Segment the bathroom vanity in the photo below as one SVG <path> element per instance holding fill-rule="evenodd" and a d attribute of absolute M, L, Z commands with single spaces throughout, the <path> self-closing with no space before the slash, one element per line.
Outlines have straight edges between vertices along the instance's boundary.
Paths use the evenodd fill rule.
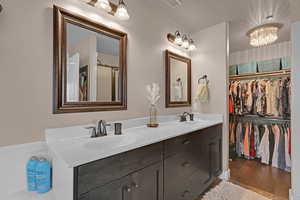
<path fill-rule="evenodd" d="M 80 134 L 76 135 L 70 142 L 63 135 L 59 140 L 51 138 L 54 132 L 58 132 L 58 129 L 48 131 L 46 137 L 53 156 L 53 190 L 57 199 L 76 200 L 195 200 L 205 189 L 207 189 L 214 179 L 220 175 L 222 171 L 222 120 L 197 120 L 194 122 L 188 122 L 168 121 L 161 123 L 159 128 L 154 129 L 143 127 L 132 127 L 124 130 L 124 135 L 115 140 L 116 136 L 104 136 L 108 138 L 97 138 L 101 143 L 95 142 L 81 143 L 85 139 L 80 139 Z M 80 154 L 80 148 L 88 148 L 88 150 L 83 150 Z M 74 133 L 70 127 L 67 131 Z M 107 148 L 111 148 L 106 152 L 102 150 Z M 76 144 L 77 139 L 80 144 Z"/>

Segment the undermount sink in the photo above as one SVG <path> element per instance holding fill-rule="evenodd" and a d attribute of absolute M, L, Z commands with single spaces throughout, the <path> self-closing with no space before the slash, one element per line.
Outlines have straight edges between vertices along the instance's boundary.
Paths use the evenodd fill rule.
<path fill-rule="evenodd" d="M 97 138 L 93 138 L 89 139 L 89 141 L 83 145 L 84 147 L 85 148 L 93 150 L 98 150 L 115 147 L 120 147 L 128 145 L 135 142 L 137 140 L 133 137 L 128 135 L 116 135 L 112 136 L 105 136 Z"/>
<path fill-rule="evenodd" d="M 180 120 L 176 121 L 172 121 L 160 123 L 160 126 L 167 126 L 182 125 L 192 125 L 206 122 L 207 121 L 196 119 L 193 121 L 189 121 L 189 120 L 182 122 L 178 121 Z"/>

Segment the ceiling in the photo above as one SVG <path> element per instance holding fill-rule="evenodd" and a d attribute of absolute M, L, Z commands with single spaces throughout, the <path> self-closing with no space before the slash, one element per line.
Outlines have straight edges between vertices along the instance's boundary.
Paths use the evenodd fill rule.
<path fill-rule="evenodd" d="M 251 48 L 248 41 L 246 34 L 247 31 L 257 25 L 268 22 L 273 22 L 271 21 L 266 21 L 265 17 L 271 14 L 274 16 L 273 21 L 283 23 L 284 25 L 280 32 L 280 36 L 277 42 L 290 40 L 290 2 L 294 1 L 296 0 L 147 0 L 156 3 L 158 8 L 165 12 L 188 31 L 192 33 L 199 31 L 210 26 L 212 26 L 225 21 L 230 23 L 229 29 L 230 35 L 230 51 L 233 52 Z"/>

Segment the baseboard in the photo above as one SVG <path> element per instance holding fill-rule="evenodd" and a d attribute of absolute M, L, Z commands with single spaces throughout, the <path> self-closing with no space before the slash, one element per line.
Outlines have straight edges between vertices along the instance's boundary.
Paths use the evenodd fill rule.
<path fill-rule="evenodd" d="M 293 200 L 292 189 L 289 189 L 289 200 Z"/>
<path fill-rule="evenodd" d="M 219 177 L 220 179 L 228 181 L 230 178 L 230 169 L 226 169 L 228 170 L 223 171 L 221 175 Z"/>
<path fill-rule="evenodd" d="M 289 200 L 300 200 L 300 196 L 296 196 L 295 192 L 291 189 L 289 191 Z"/>

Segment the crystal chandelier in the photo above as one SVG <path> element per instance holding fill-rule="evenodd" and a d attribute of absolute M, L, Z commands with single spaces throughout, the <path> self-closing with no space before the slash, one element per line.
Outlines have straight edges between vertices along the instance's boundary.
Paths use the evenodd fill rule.
<path fill-rule="evenodd" d="M 257 47 L 268 45 L 274 43 L 278 38 L 278 34 L 279 30 L 282 26 L 282 24 L 274 23 L 270 23 L 268 24 L 264 24 L 256 27 L 252 29 L 247 32 L 247 35 L 250 39 L 250 45 Z"/>

